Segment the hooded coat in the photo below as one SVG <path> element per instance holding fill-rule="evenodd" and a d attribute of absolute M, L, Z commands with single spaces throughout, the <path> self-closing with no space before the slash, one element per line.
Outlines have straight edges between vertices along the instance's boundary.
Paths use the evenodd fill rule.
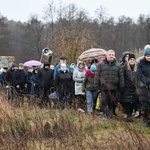
<path fill-rule="evenodd" d="M 150 102 L 150 62 L 145 59 L 145 57 L 140 60 L 139 61 L 137 65 L 137 77 L 138 79 L 137 84 L 139 99 L 141 101 L 146 101 Z"/>
<path fill-rule="evenodd" d="M 77 69 L 74 70 L 73 75 L 73 79 L 75 82 L 75 95 L 81 95 L 82 93 L 82 85 L 85 75 L 85 73 L 86 67 L 84 63 L 84 67 L 82 69 L 80 68 L 79 67 L 80 64 L 84 62 L 80 62 L 77 66 Z"/>

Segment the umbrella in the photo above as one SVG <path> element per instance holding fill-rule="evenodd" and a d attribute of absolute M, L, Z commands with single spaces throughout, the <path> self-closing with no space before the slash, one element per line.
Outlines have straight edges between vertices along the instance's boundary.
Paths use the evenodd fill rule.
<path fill-rule="evenodd" d="M 36 60 L 31 60 L 26 62 L 25 61 L 24 66 L 30 67 L 28 66 L 40 66 L 41 64 L 41 62 Z"/>
<path fill-rule="evenodd" d="M 82 53 L 78 58 L 78 60 L 83 60 L 81 61 L 96 59 L 104 58 L 106 55 L 106 50 L 98 48 L 94 48 L 87 50 Z"/>

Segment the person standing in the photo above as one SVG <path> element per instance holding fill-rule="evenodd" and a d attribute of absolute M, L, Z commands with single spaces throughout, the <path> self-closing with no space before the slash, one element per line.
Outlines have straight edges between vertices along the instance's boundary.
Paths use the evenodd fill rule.
<path fill-rule="evenodd" d="M 32 83 L 31 78 L 33 74 L 33 67 L 31 66 L 28 67 L 27 76 L 27 94 L 32 94 Z"/>
<path fill-rule="evenodd" d="M 138 98 L 136 90 L 136 74 L 137 68 L 136 63 L 136 59 L 134 54 L 129 54 L 128 61 L 124 68 L 123 72 L 124 74 L 125 83 L 125 87 L 123 95 L 121 95 L 120 102 L 122 105 L 127 116 L 127 121 L 131 122 L 133 121 L 132 118 L 132 113 L 134 108 L 135 107 L 133 106 L 140 102 L 138 102 Z"/>
<path fill-rule="evenodd" d="M 137 67 L 138 86 L 138 91 L 139 99 L 141 102 L 143 114 L 143 126 L 146 127 L 150 127 L 150 45 L 146 45 L 144 48 L 144 57 L 138 62 Z"/>
<path fill-rule="evenodd" d="M 56 92 L 57 93 L 59 98 L 59 102 L 58 103 L 63 105 L 60 106 L 63 108 L 70 108 L 72 101 L 71 101 L 72 85 L 72 81 L 73 81 L 71 72 L 68 72 L 66 64 L 62 63 L 61 62 L 60 69 L 61 69 L 56 75 L 56 79 L 54 81 L 54 85 Z M 59 104 L 55 104 L 57 105 Z"/>
<path fill-rule="evenodd" d="M 43 67 L 44 68 L 42 68 L 38 71 L 37 75 L 39 82 L 40 85 L 42 89 L 42 101 L 40 103 L 41 108 L 43 105 L 47 105 L 48 101 L 49 101 L 48 96 L 50 93 L 50 89 L 53 85 L 53 70 L 50 69 L 50 63 L 48 62 L 44 62 Z"/>
<path fill-rule="evenodd" d="M 67 63 L 67 57 L 65 56 L 61 56 L 60 59 L 60 61 L 56 66 L 54 70 L 54 76 L 53 77 L 55 81 L 56 75 L 59 71 L 60 73 L 61 68 L 61 64 L 66 64 L 66 68 L 67 72 L 70 72 L 70 67 Z"/>
<path fill-rule="evenodd" d="M 27 79 L 27 74 L 24 69 L 24 65 L 21 63 L 19 63 L 18 69 L 15 70 L 13 74 L 13 78 L 14 82 L 13 82 L 15 89 L 20 96 L 22 96 L 22 94 L 24 94 L 26 89 Z"/>
<path fill-rule="evenodd" d="M 77 65 L 77 70 L 76 68 L 73 72 L 73 79 L 75 83 L 75 103 L 77 107 L 78 109 L 79 107 L 79 110 L 84 108 L 84 106 L 83 106 L 85 98 L 84 99 L 85 95 L 82 91 L 82 84 L 85 76 L 86 70 L 86 66 L 84 62 L 79 62 Z"/>
<path fill-rule="evenodd" d="M 95 88 L 94 87 L 94 78 L 95 72 L 97 68 L 95 64 L 92 64 L 90 67 L 90 69 L 87 69 L 86 72 L 84 80 L 82 86 L 82 92 L 85 92 L 86 94 L 87 107 L 87 111 L 89 114 L 93 114 L 95 106 L 94 106 L 97 96 L 97 92 Z"/>
<path fill-rule="evenodd" d="M 6 76 L 6 80 L 7 86 L 6 87 L 8 90 L 8 100 L 13 100 L 14 98 L 14 86 L 13 82 L 14 84 L 13 76 L 14 72 L 17 68 L 17 64 L 16 63 L 12 63 L 12 64 L 9 70 L 7 71 Z"/>
<path fill-rule="evenodd" d="M 120 65 L 121 64 L 118 64 L 115 58 L 115 51 L 113 50 L 108 50 L 107 53 L 106 57 L 102 63 L 98 64 L 97 69 L 94 80 L 94 85 L 98 92 L 100 91 L 102 96 L 102 100 L 103 106 L 104 116 L 108 117 L 112 117 L 112 115 L 116 115 L 115 109 L 117 105 L 117 98 L 118 100 L 117 94 L 118 92 L 122 93 L 124 89 L 125 86 L 124 81 L 124 77 L 122 69 Z"/>
<path fill-rule="evenodd" d="M 0 82 L 4 88 L 5 84 L 6 86 L 6 77 L 7 69 L 9 68 L 6 67 L 5 66 L 0 74 Z"/>

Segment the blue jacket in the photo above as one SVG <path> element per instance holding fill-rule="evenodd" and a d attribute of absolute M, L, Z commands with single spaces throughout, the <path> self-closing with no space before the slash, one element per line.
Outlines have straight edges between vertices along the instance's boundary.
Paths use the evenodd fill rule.
<path fill-rule="evenodd" d="M 0 83 L 3 84 L 5 83 L 5 79 L 6 73 L 2 72 L 0 75 Z"/>

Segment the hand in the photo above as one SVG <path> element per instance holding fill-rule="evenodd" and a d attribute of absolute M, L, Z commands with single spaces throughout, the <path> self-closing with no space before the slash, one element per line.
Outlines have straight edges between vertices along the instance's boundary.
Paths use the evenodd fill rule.
<path fill-rule="evenodd" d="M 15 87 L 19 88 L 21 86 L 18 85 Z"/>
<path fill-rule="evenodd" d="M 85 92 L 82 92 L 81 95 L 85 95 Z"/>
<path fill-rule="evenodd" d="M 100 93 L 102 91 L 98 90 L 97 89 L 97 93 Z"/>

